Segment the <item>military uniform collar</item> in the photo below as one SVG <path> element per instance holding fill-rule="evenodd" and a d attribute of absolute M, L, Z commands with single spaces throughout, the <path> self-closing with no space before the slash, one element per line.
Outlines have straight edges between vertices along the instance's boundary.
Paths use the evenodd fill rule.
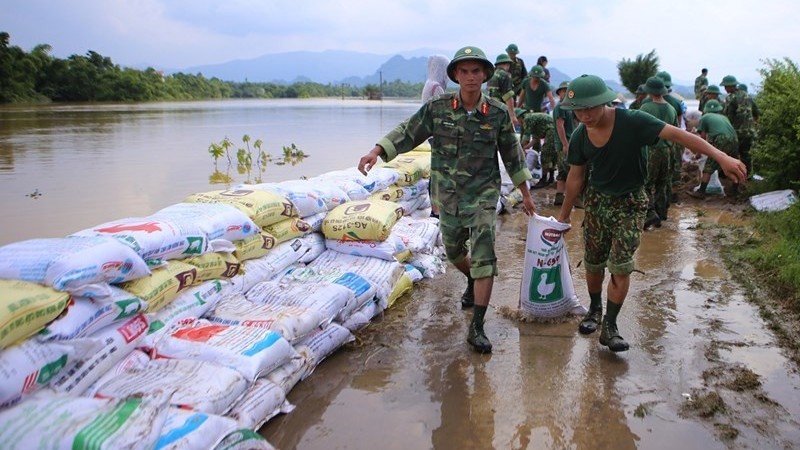
<path fill-rule="evenodd" d="M 485 116 L 488 115 L 490 107 L 487 97 L 482 91 L 480 97 L 476 106 L 476 112 L 478 112 Z M 460 108 L 464 109 L 466 111 L 461 100 L 460 92 L 452 98 L 451 103 L 452 110 L 456 110 Z"/>

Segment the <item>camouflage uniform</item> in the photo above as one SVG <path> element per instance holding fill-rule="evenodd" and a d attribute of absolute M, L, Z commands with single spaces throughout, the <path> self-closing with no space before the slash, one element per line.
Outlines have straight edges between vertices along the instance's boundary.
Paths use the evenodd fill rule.
<path fill-rule="evenodd" d="M 701 74 L 701 75 L 696 78 L 694 84 L 694 88 L 695 98 L 699 100 L 702 96 L 703 91 L 707 88 L 709 84 L 707 76 Z"/>
<path fill-rule="evenodd" d="M 735 130 L 728 119 L 724 115 L 717 113 L 709 112 L 702 115 L 698 125 L 698 131 L 705 133 L 705 138 L 710 144 L 732 157 L 739 158 L 739 144 Z M 719 164 L 711 158 L 707 158 L 703 168 L 703 173 L 707 174 L 711 174 L 715 171 L 720 169 Z"/>
<path fill-rule="evenodd" d="M 514 97 L 514 93 L 511 75 L 501 68 L 496 68 L 491 78 L 487 83 L 487 89 L 489 96 L 498 100 L 502 103 L 505 104 L 508 99 Z"/>
<path fill-rule="evenodd" d="M 464 109 L 458 93 L 446 93 L 425 104 L 405 122 L 377 142 L 384 150 L 385 160 L 392 160 L 397 154 L 409 151 L 432 136 L 431 176 L 432 200 L 440 212 L 440 226 L 448 259 L 455 264 L 464 260 L 468 253 L 466 242 L 470 241 L 471 275 L 474 279 L 497 275 L 496 257 L 494 250 L 495 210 L 500 193 L 501 182 L 498 156 L 502 159 L 514 185 L 518 185 L 531 178 L 506 107 L 498 101 L 482 94 L 475 111 L 469 112 Z"/>
<path fill-rule="evenodd" d="M 522 58 L 517 57 L 515 62 L 513 60 L 509 72 L 512 79 L 512 86 L 514 91 L 516 95 L 519 95 L 522 89 L 523 81 L 527 76 L 528 72 L 524 62 Z"/>
<path fill-rule="evenodd" d="M 752 173 L 752 162 L 750 154 L 751 147 L 756 134 L 755 123 L 760 114 L 758 109 L 752 98 L 744 91 L 737 89 L 729 94 L 725 101 L 723 113 L 729 120 L 736 131 L 738 142 L 738 152 L 740 160 L 745 163 L 748 173 Z"/>
<path fill-rule="evenodd" d="M 648 171 L 645 186 L 645 190 L 648 196 L 648 216 L 657 215 L 657 219 L 666 220 L 670 203 L 670 196 L 672 188 L 673 160 L 672 155 L 675 144 L 663 139 L 659 139 L 655 144 L 647 146 L 648 166 Z M 641 111 L 646 112 L 671 125 L 676 125 L 677 118 L 674 109 L 667 104 L 652 102 L 643 105 Z"/>
<path fill-rule="evenodd" d="M 640 231 L 643 227 L 648 201 L 648 197 L 643 188 L 621 196 L 604 195 L 590 185 L 585 192 L 584 202 L 585 212 L 583 227 L 584 231 L 584 262 L 587 272 L 601 272 L 607 266 L 611 274 L 630 274 L 635 268 L 633 256 L 640 243 Z"/>
<path fill-rule="evenodd" d="M 561 152 L 556 151 L 554 144 L 555 129 L 553 117 L 545 113 L 528 113 L 523 116 L 521 128 L 521 140 L 524 144 L 532 139 L 537 141 L 544 138 L 544 142 L 541 146 L 541 160 L 543 172 L 555 169 L 558 165 L 560 160 L 559 155 Z"/>

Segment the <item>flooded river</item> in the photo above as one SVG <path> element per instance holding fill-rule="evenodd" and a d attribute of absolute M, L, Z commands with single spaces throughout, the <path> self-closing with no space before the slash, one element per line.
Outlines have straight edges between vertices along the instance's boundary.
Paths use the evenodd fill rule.
<path fill-rule="evenodd" d="M 279 449 L 649 449 L 800 448 L 800 379 L 796 366 L 783 356 L 773 337 L 715 252 L 712 225 L 735 223 L 739 218 L 711 205 L 680 205 L 662 228 L 644 233 L 631 290 L 619 320 L 621 334 L 631 343 L 631 351 L 615 355 L 599 345 L 596 337 L 577 334 L 577 319 L 547 324 L 523 322 L 516 318 L 527 221 L 521 212 L 501 216 L 498 225 L 499 272 L 487 321 L 487 333 L 495 347 L 492 355 L 473 354 L 464 341 L 471 312 L 461 310 L 458 300 L 466 282 L 452 267 L 443 278 L 424 281 L 357 336 L 358 340 L 328 358 L 287 396 L 297 409 L 271 420 L 260 432 Z M 0 220 L 0 244 L 36 237 L 60 236 L 109 220 L 152 213 L 195 192 L 225 188 L 209 181 L 216 168 L 207 147 L 227 136 L 237 144 L 245 132 L 275 153 L 292 142 L 312 156 L 296 166 L 271 166 L 261 175 L 265 181 L 276 181 L 353 166 L 372 143 L 418 107 L 415 103 L 314 100 L 0 108 L 0 193 L 5 211 Z M 582 258 L 579 209 L 572 216 L 576 228 L 566 235 L 573 266 Z M 552 188 L 534 191 L 540 214 L 555 215 Z M 582 268 L 573 268 L 576 293 L 588 305 Z M 231 173 L 238 183 L 247 178 L 233 167 Z"/>

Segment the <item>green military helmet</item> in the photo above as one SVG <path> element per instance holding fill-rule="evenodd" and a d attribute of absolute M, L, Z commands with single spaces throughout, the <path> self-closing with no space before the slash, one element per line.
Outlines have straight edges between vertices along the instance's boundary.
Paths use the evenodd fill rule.
<path fill-rule="evenodd" d="M 569 81 L 562 81 L 559 85 L 555 92 L 556 92 L 557 96 L 561 90 L 565 90 L 567 89 L 569 85 Z"/>
<path fill-rule="evenodd" d="M 456 52 L 453 58 L 447 67 L 447 72 L 448 76 L 453 82 L 458 83 L 454 75 L 456 65 L 460 62 L 465 61 L 476 61 L 483 64 L 486 73 L 483 82 L 489 81 L 494 70 L 494 66 L 486 57 L 483 51 L 476 47 L 468 46 L 460 49 Z"/>
<path fill-rule="evenodd" d="M 527 110 L 522 108 L 515 108 L 514 111 L 517 118 L 521 118 L 530 111 Z"/>
<path fill-rule="evenodd" d="M 703 111 L 705 113 L 719 113 L 723 111 L 723 108 L 719 101 L 715 99 L 710 99 L 705 105 Z"/>
<path fill-rule="evenodd" d="M 645 85 L 644 84 L 640 84 L 637 88 L 635 92 L 635 95 L 642 95 L 647 93 L 644 90 Z"/>
<path fill-rule="evenodd" d="M 513 63 L 513 62 L 506 52 L 501 54 L 499 54 L 496 58 L 495 65 L 506 63 Z"/>
<path fill-rule="evenodd" d="M 647 79 L 647 80 L 644 86 L 644 93 L 662 96 L 668 93 L 667 89 L 666 84 L 663 79 L 657 76 L 655 76 Z"/>
<path fill-rule="evenodd" d="M 536 65 L 534 66 L 533 66 L 529 73 L 529 76 L 537 78 L 544 79 L 546 76 L 544 69 L 541 65 Z"/>
<path fill-rule="evenodd" d="M 718 86 L 716 85 L 710 85 L 706 88 L 705 93 L 708 94 L 712 94 L 721 95 L 722 93 Z"/>
<path fill-rule="evenodd" d="M 561 108 L 567 110 L 579 110 L 592 108 L 606 104 L 617 98 L 616 93 L 608 88 L 604 81 L 598 76 L 585 74 L 569 82 L 568 91 L 565 100 L 561 103 Z"/>
<path fill-rule="evenodd" d="M 741 90 L 745 92 L 748 92 L 748 88 L 746 84 L 742 83 L 741 83 L 739 84 L 738 85 L 738 90 Z"/>
<path fill-rule="evenodd" d="M 513 43 L 512 43 L 508 45 L 506 49 L 506 52 L 516 54 L 520 53 L 517 45 Z"/>
<path fill-rule="evenodd" d="M 728 75 L 724 76 L 720 84 L 722 86 L 736 86 L 739 84 L 735 76 L 731 75 Z"/>
<path fill-rule="evenodd" d="M 663 81 L 666 88 L 671 88 L 672 84 L 671 76 L 668 72 L 664 71 L 660 71 L 662 72 L 658 72 L 655 76 L 659 78 Z"/>

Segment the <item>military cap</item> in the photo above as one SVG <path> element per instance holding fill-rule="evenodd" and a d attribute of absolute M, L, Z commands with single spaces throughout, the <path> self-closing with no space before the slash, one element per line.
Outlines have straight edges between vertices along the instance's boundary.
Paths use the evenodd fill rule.
<path fill-rule="evenodd" d="M 494 70 L 494 66 L 486 57 L 483 51 L 476 47 L 468 46 L 460 49 L 456 52 L 453 58 L 447 67 L 447 72 L 448 76 L 453 82 L 458 83 L 458 82 L 454 76 L 455 68 L 458 63 L 464 61 L 476 61 L 480 63 L 484 66 L 486 74 L 483 82 L 488 81 Z"/>
<path fill-rule="evenodd" d="M 534 65 L 536 66 L 533 66 L 529 73 L 529 76 L 537 78 L 545 78 L 546 74 L 543 67 L 539 65 Z"/>
<path fill-rule="evenodd" d="M 517 118 L 521 118 L 521 117 L 529 112 L 527 109 L 519 108 L 515 108 L 514 111 Z"/>
<path fill-rule="evenodd" d="M 506 52 L 516 54 L 520 53 L 517 45 L 513 43 L 510 43 L 506 48 Z"/>
<path fill-rule="evenodd" d="M 722 93 L 718 86 L 716 85 L 710 85 L 706 88 L 705 93 L 710 94 L 712 94 L 721 95 Z"/>
<path fill-rule="evenodd" d="M 644 84 L 640 84 L 637 88 L 635 92 L 635 95 L 639 95 L 646 94 L 646 93 L 644 90 L 645 85 Z"/>
<path fill-rule="evenodd" d="M 645 93 L 649 94 L 658 95 L 664 96 L 668 93 L 665 83 L 661 78 L 655 76 L 647 79 L 643 89 Z"/>
<path fill-rule="evenodd" d="M 603 80 L 599 76 L 583 74 L 569 83 L 567 95 L 564 101 L 561 105 L 561 108 L 567 110 L 574 110 L 587 109 L 606 104 L 614 100 L 617 96 L 615 92 L 609 89 Z"/>
<path fill-rule="evenodd" d="M 719 101 L 718 101 L 714 99 L 710 99 L 705 105 L 703 111 L 705 113 L 719 113 L 723 111 L 723 108 Z"/>
<path fill-rule="evenodd" d="M 499 54 L 496 58 L 495 65 L 501 64 L 504 63 L 513 63 L 512 59 L 505 53 L 501 53 L 503 54 Z"/>
<path fill-rule="evenodd" d="M 557 95 L 559 92 L 559 91 L 567 89 L 569 85 L 569 81 L 562 81 L 559 85 L 555 92 L 556 92 Z"/>
<path fill-rule="evenodd" d="M 722 86 L 734 86 L 734 87 L 738 85 L 738 82 L 735 76 L 731 75 L 728 75 L 724 76 L 720 84 Z"/>
<path fill-rule="evenodd" d="M 670 88 L 672 85 L 671 76 L 668 72 L 664 71 L 663 71 L 656 73 L 656 77 L 660 78 L 663 81 L 666 88 Z"/>
<path fill-rule="evenodd" d="M 748 88 L 746 84 L 742 83 L 741 83 L 739 84 L 738 85 L 738 89 L 744 91 L 744 92 L 748 92 Z"/>

